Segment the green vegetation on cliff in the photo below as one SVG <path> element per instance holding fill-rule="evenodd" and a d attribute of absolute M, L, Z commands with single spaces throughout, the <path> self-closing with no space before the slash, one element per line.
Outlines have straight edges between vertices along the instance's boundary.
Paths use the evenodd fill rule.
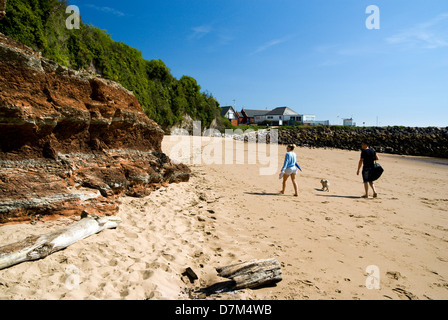
<path fill-rule="evenodd" d="M 106 32 L 92 25 L 86 25 L 81 20 L 80 29 L 66 29 L 66 20 L 70 15 L 66 13 L 67 1 L 63 0 L 7 0 L 7 15 L 0 23 L 0 32 L 42 53 L 45 57 L 65 66 L 78 70 L 83 69 L 99 74 L 104 77 L 118 82 L 136 95 L 147 115 L 166 129 L 182 121 L 184 115 L 188 114 L 193 119 L 202 121 L 203 126 L 208 127 L 214 119 L 220 119 L 219 103 L 210 94 L 202 93 L 201 88 L 194 78 L 187 76 L 177 79 L 173 77 L 168 67 L 160 60 L 147 60 L 143 59 L 141 52 L 121 42 L 114 41 Z"/>

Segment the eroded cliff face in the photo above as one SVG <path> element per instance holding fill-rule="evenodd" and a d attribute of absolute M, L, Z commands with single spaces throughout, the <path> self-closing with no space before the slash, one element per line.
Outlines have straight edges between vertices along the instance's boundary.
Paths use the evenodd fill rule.
<path fill-rule="evenodd" d="M 118 209 L 117 200 L 121 195 L 144 196 L 164 184 L 189 180 L 190 170 L 182 164 L 174 165 L 161 149 L 161 144 L 164 134 L 160 127 L 146 116 L 134 95 L 116 83 L 85 73 L 70 70 L 44 58 L 29 48 L 0 34 L 0 224 L 80 214 L 84 211 L 93 214 L 115 214 Z"/>

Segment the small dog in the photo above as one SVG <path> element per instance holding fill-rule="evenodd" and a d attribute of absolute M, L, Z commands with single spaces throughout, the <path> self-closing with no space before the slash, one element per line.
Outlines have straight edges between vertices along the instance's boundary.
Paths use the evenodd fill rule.
<path fill-rule="evenodd" d="M 329 192 L 329 190 L 330 184 L 328 180 L 321 180 L 322 187 L 322 191 L 325 191 Z"/>

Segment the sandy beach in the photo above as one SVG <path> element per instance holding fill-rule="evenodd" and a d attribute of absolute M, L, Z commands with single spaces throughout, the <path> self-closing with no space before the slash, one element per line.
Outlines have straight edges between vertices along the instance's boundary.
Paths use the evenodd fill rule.
<path fill-rule="evenodd" d="M 421 158 L 379 154 L 385 173 L 377 183 L 378 198 L 360 199 L 363 192 L 362 177 L 356 175 L 360 152 L 329 149 L 297 148 L 298 161 L 304 172 L 298 173 L 299 197 L 293 197 L 293 188 L 289 180 L 285 195 L 278 194 L 281 184 L 278 176 L 286 151 L 284 146 L 269 146 L 238 142 L 225 138 L 206 139 L 194 150 L 192 137 L 182 140 L 192 152 L 183 158 L 194 172 L 189 182 L 163 187 L 145 198 L 122 198 L 119 215 L 123 221 L 117 229 L 102 231 L 42 260 L 23 263 L 0 271 L 0 299 L 189 299 L 193 291 L 223 280 L 217 277 L 215 268 L 248 260 L 275 258 L 281 263 L 283 278 L 276 286 L 254 290 L 249 289 L 213 295 L 207 299 L 362 299 L 448 299 L 448 165 L 426 161 Z M 31 234 L 44 234 L 72 223 L 72 218 L 57 221 L 5 226 L 0 227 L 0 244 L 4 245 L 18 241 Z M 261 175 L 260 168 L 266 167 L 266 163 L 248 161 L 255 151 L 259 155 L 271 147 L 268 154 L 275 154 L 275 174 Z M 223 153 L 214 157 L 230 160 L 221 164 L 199 161 L 201 155 L 210 154 L 207 146 L 215 144 L 222 147 Z M 166 136 L 163 143 L 164 152 L 170 155 L 181 142 Z M 199 279 L 193 285 L 182 274 L 187 266 L 194 270 Z M 330 180 L 330 192 L 321 191 L 320 179 Z M 236 161 L 244 154 L 243 164 Z"/>

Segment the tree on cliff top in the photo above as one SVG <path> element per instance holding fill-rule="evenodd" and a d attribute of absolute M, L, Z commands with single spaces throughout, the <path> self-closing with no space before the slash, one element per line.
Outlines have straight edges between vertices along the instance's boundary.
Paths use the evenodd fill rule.
<path fill-rule="evenodd" d="M 92 25 L 86 25 L 81 21 L 79 30 L 75 29 L 70 30 L 65 27 L 67 0 L 8 0 L 7 15 L 0 23 L 0 32 L 37 50 L 42 52 L 43 56 L 58 63 L 77 70 L 84 69 L 120 83 L 129 90 L 133 91 L 148 116 L 166 129 L 181 122 L 186 113 L 193 119 L 202 121 L 203 126 L 209 126 L 214 119 L 220 119 L 219 103 L 209 94 L 201 93 L 201 88 L 193 78 L 184 75 L 180 80 L 173 77 L 168 67 L 160 60 L 144 60 L 140 51 L 121 42 L 114 41 L 107 32 Z"/>

